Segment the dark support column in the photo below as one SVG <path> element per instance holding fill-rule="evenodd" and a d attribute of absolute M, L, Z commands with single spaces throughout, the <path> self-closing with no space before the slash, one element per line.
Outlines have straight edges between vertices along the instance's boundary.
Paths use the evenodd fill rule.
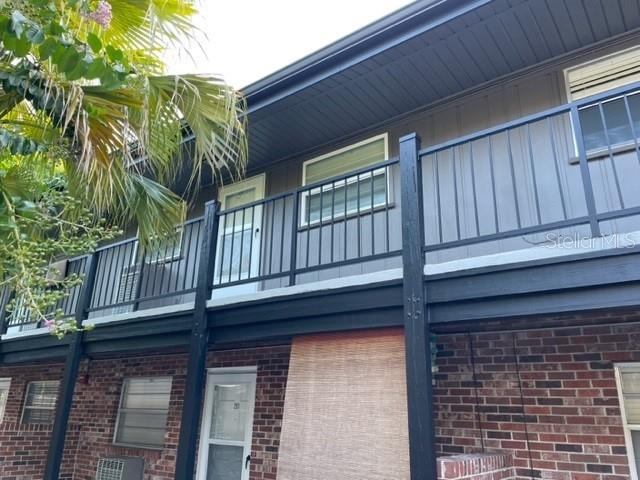
<path fill-rule="evenodd" d="M 78 371 L 82 354 L 82 332 L 76 332 L 71 339 L 62 380 L 57 401 L 57 405 L 44 474 L 43 480 L 58 480 L 65 442 L 68 421 L 72 403 Z M 86 316 L 91 300 L 96 273 L 97 259 L 95 253 L 87 258 L 87 262 L 85 266 L 85 276 L 76 307 L 75 319 L 78 327 L 82 327 L 82 323 Z"/>
<path fill-rule="evenodd" d="M 214 273 L 216 244 L 218 229 L 218 202 L 210 202 L 205 206 L 204 227 L 202 239 L 194 308 L 194 316 L 190 341 L 187 369 L 187 374 L 176 462 L 175 480 L 192 480 L 194 475 L 197 441 L 205 377 L 205 368 L 207 348 L 207 324 L 206 305 L 211 296 L 211 292 Z"/>
<path fill-rule="evenodd" d="M 419 162 L 420 139 L 415 133 L 400 138 L 401 201 L 403 260 L 403 285 L 405 344 L 409 431 L 411 480 L 436 480 L 437 474 L 433 412 L 432 383 L 429 320 L 429 311 L 427 307 L 423 273 L 424 261 L 423 247 L 424 243 L 424 228 L 421 169 Z"/>

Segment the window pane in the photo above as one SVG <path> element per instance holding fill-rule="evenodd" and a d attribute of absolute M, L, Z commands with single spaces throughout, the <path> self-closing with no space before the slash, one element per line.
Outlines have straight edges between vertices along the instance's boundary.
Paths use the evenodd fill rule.
<path fill-rule="evenodd" d="M 124 379 L 123 390 L 120 407 L 118 423 L 116 430 L 115 442 L 150 447 L 160 447 L 164 446 L 164 441 L 172 381 L 172 377 L 158 377 L 154 378 L 142 378 Z"/>
<path fill-rule="evenodd" d="M 580 118 L 583 134 L 585 147 L 586 151 L 599 150 L 607 147 L 606 138 L 598 106 L 591 106 L 580 110 Z"/>
<path fill-rule="evenodd" d="M 38 423 L 47 424 L 52 423 L 54 418 L 55 410 L 51 409 L 47 409 L 25 408 L 23 418 L 23 424 L 33 424 Z"/>
<path fill-rule="evenodd" d="M 379 138 L 379 139 L 334 155 L 329 156 L 323 159 L 306 164 L 305 171 L 305 184 L 311 184 L 377 163 L 384 161 L 385 157 L 385 138 Z"/>
<path fill-rule="evenodd" d="M 640 396 L 636 395 L 625 395 L 624 402 L 626 416 L 626 420 L 627 424 L 633 424 L 635 425 L 640 424 Z"/>
<path fill-rule="evenodd" d="M 0 423 L 3 419 L 10 386 L 10 379 L 0 379 Z"/>
<path fill-rule="evenodd" d="M 237 441 L 243 441 L 245 437 L 245 429 L 247 422 L 248 409 L 249 405 L 250 388 L 250 384 L 240 384 L 236 385 L 216 385 L 214 389 L 214 398 L 213 411 L 210 432 L 210 439 Z"/>
<path fill-rule="evenodd" d="M 39 406 L 50 407 L 54 407 L 55 405 L 59 386 L 59 382 L 35 382 L 30 384 L 30 390 L 28 400 L 28 405 L 37 407 Z"/>
<path fill-rule="evenodd" d="M 242 470 L 244 466 L 243 451 L 243 447 L 216 445 L 210 445 L 209 450 L 207 473 L 207 480 L 223 480 L 240 479 L 242 476 Z"/>
<path fill-rule="evenodd" d="M 122 408 L 164 409 L 168 408 L 170 398 L 171 382 L 171 378 L 159 378 L 157 379 L 130 379 L 125 382 L 125 392 L 122 403 Z"/>
<path fill-rule="evenodd" d="M 633 448 L 633 452 L 636 466 L 636 471 L 640 473 L 640 431 L 631 431 L 631 435 Z"/>
<path fill-rule="evenodd" d="M 358 177 L 353 177 L 340 182 L 336 182 L 335 188 L 331 185 L 311 190 L 309 193 L 304 221 L 316 222 L 320 220 L 320 210 L 322 206 L 322 220 L 338 218 L 344 215 L 345 209 L 345 183 L 346 185 L 346 203 L 347 215 L 355 212 L 371 209 L 371 174 L 363 174 Z M 387 181 L 386 170 L 381 169 L 373 172 L 373 197 L 374 207 L 386 205 L 387 197 Z"/>
<path fill-rule="evenodd" d="M 626 372 L 622 371 L 620 375 L 621 379 L 623 393 L 628 394 L 628 393 L 635 394 L 640 394 L 640 372 Z"/>
<path fill-rule="evenodd" d="M 119 424 L 117 429 L 116 442 L 136 445 L 151 446 L 156 446 L 160 447 L 164 445 L 164 440 L 166 428 L 167 412 L 154 413 L 141 411 L 128 411 L 126 412 L 120 411 Z"/>

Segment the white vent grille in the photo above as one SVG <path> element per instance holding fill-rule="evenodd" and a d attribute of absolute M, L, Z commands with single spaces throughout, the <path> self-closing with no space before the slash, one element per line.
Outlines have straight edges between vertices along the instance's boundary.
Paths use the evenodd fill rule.
<path fill-rule="evenodd" d="M 96 480 L 121 480 L 123 476 L 125 462 L 121 459 L 101 458 L 98 462 L 97 470 L 96 475 Z"/>

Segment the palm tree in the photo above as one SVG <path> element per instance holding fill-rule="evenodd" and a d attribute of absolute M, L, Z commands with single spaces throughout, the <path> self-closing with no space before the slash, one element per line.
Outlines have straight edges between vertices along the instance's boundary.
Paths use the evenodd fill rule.
<path fill-rule="evenodd" d="M 190 0 L 7 0 L 0 9 L 0 146 L 7 151 L 24 155 L 64 172 L 71 192 L 77 198 L 85 199 L 97 216 L 108 216 L 120 224 L 137 223 L 143 241 L 171 231 L 184 215 L 186 202 L 169 188 L 179 169 L 188 164 L 191 171 L 190 191 L 194 190 L 204 168 L 209 168 L 218 179 L 222 174 L 238 175 L 243 171 L 247 151 L 243 119 L 244 104 L 239 94 L 216 75 L 165 75 L 162 57 L 164 50 L 194 39 L 197 32 L 191 20 L 197 11 Z M 5 196 L 5 203 L 17 196 Z M 0 174 L 0 193 L 4 187 Z"/>

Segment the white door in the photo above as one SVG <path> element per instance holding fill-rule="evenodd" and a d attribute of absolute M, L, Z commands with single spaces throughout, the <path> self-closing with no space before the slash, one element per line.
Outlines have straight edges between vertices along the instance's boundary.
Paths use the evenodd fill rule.
<path fill-rule="evenodd" d="M 256 372 L 218 373 L 213 369 L 208 372 L 198 463 L 197 480 L 248 480 L 250 468 L 253 416 L 255 395 Z"/>
<path fill-rule="evenodd" d="M 263 208 L 261 204 L 243 209 L 221 216 L 218 233 L 214 286 L 246 280 L 258 276 L 261 258 L 261 239 Z M 219 198 L 221 205 L 221 210 L 229 210 L 258 201 L 264 198 L 265 185 L 265 175 L 261 174 L 227 186 L 220 190 Z M 232 295 L 255 292 L 258 286 L 258 282 L 251 282 L 227 287 L 215 288 L 213 294 L 213 298 L 226 297 Z"/>

